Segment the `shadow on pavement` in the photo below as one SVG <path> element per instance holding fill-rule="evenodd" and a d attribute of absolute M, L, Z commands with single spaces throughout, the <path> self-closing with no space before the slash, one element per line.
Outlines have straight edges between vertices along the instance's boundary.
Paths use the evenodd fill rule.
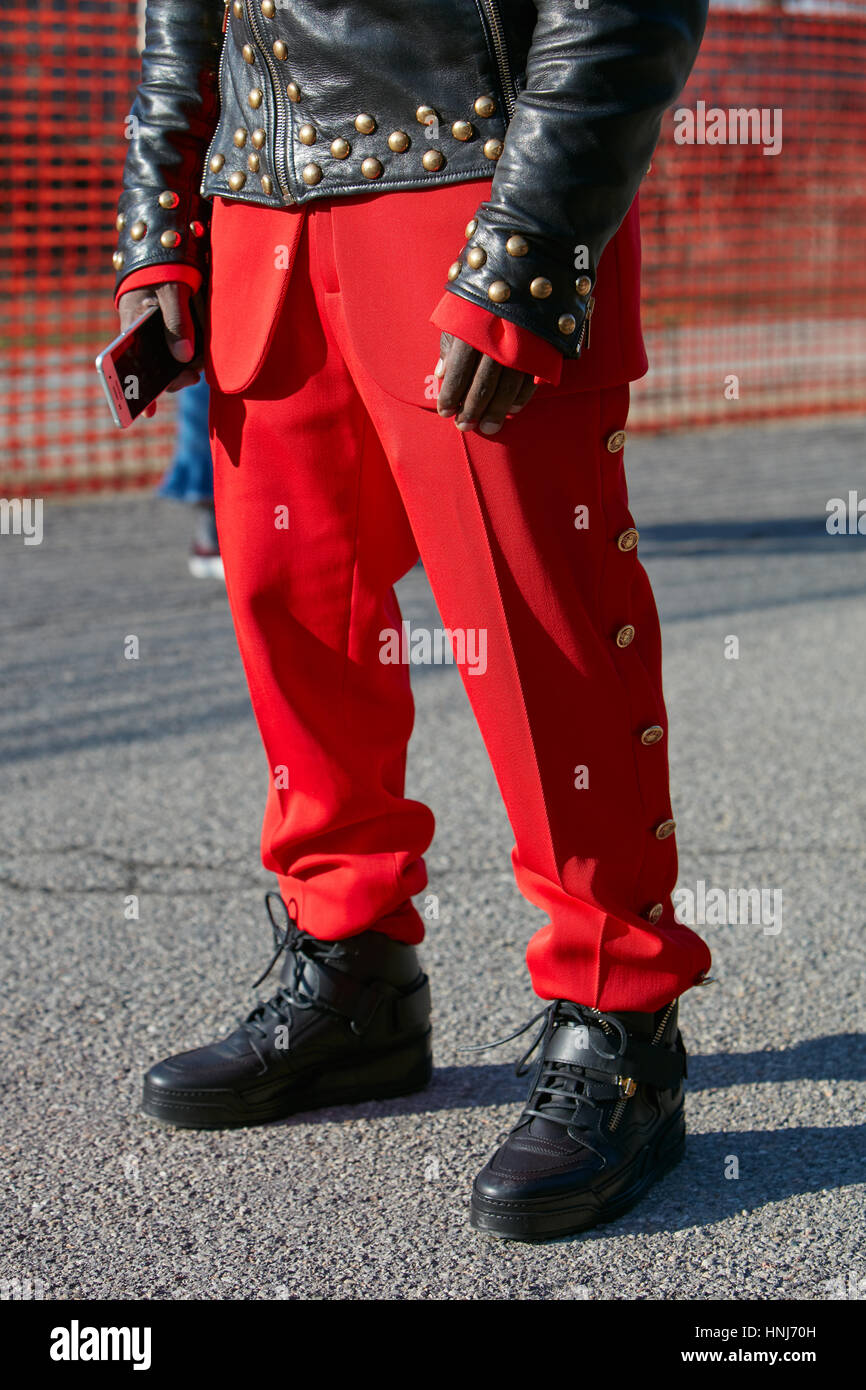
<path fill-rule="evenodd" d="M 704 1227 L 800 1195 L 838 1189 L 866 1182 L 866 1124 L 843 1127 L 802 1126 L 770 1131 L 754 1130 L 687 1134 L 686 1157 L 678 1167 L 647 1194 L 640 1205 L 611 1225 L 600 1227 L 573 1240 L 670 1231 L 698 1226 Z M 737 1159 L 738 1177 L 726 1176 L 732 1157 Z"/>
<path fill-rule="evenodd" d="M 690 1054 L 688 1060 L 689 1075 L 686 1085 L 689 1092 L 728 1086 L 791 1081 L 866 1081 L 866 1034 L 848 1033 L 806 1040 L 788 1049 L 710 1055 Z M 349 1114 L 373 1118 L 388 1114 L 424 1114 L 443 1110 L 470 1109 L 518 1104 L 525 1099 L 529 1077 L 516 1078 L 513 1063 L 436 1067 L 431 1084 L 422 1092 L 393 1100 L 372 1102 L 352 1107 L 329 1108 L 290 1117 L 284 1124 L 325 1122 Z M 866 1181 L 866 1156 L 865 1152 L 860 1180 Z"/>
<path fill-rule="evenodd" d="M 782 553 L 789 554 L 793 551 L 823 551 L 829 546 L 837 548 L 841 545 L 854 549 L 866 547 L 866 534 L 829 534 L 826 528 L 826 516 L 770 517 L 747 520 L 699 520 L 690 518 L 682 522 L 639 524 L 641 547 L 651 546 L 653 555 L 676 554 L 685 550 L 709 554 L 759 548 L 763 554 Z"/>
<path fill-rule="evenodd" d="M 690 1055 L 688 1061 L 689 1072 L 688 1085 L 691 1090 L 734 1085 L 801 1080 L 866 1081 L 866 1033 L 847 1033 L 806 1040 L 783 1050 L 764 1050 L 745 1053 L 723 1053 L 715 1055 Z"/>

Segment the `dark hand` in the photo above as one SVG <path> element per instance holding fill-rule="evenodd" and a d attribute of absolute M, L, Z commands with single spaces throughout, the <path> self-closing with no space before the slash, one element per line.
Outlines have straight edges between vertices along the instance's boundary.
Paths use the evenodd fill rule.
<path fill-rule="evenodd" d="M 504 366 L 453 335 L 443 332 L 440 341 L 440 360 L 434 374 L 441 379 L 436 408 L 441 416 L 454 416 L 459 429 L 475 429 L 486 435 L 497 433 L 509 414 L 515 414 L 527 404 L 536 389 L 532 375 Z"/>
<path fill-rule="evenodd" d="M 188 285 L 176 281 L 134 289 L 121 295 L 118 305 L 121 328 L 123 332 L 152 305 L 159 303 L 164 323 L 166 340 L 173 356 L 179 361 L 190 365 L 166 389 L 171 392 L 196 383 L 203 366 L 202 358 L 192 361 L 195 337 L 194 326 L 190 308 L 191 291 Z M 143 413 L 150 418 L 156 413 L 157 403 L 153 401 Z M 197 297 L 196 304 L 201 313 L 201 301 Z"/>

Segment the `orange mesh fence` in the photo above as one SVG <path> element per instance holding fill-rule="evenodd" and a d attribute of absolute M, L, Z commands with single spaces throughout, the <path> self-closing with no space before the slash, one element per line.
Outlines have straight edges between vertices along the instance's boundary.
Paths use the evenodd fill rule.
<path fill-rule="evenodd" d="M 640 191 L 644 247 L 643 316 L 652 371 L 634 390 L 632 424 L 661 428 L 863 410 L 866 357 L 866 265 L 863 224 L 866 211 L 866 4 L 788 8 L 774 2 L 744 11 L 713 8 L 699 59 L 685 92 L 667 117 L 650 172 Z"/>
<path fill-rule="evenodd" d="M 92 362 L 96 354 L 118 331 L 113 302 L 114 217 L 125 150 L 124 122 L 139 75 L 136 0 L 44 0 L 37 9 L 14 1 L 4 9 L 2 35 L 4 82 L 0 97 L 0 120 L 6 164 L 7 212 L 0 229 L 0 494 L 125 487 L 152 481 L 161 471 L 171 451 L 174 409 L 163 405 L 155 418 L 121 433 L 113 424 Z"/>
<path fill-rule="evenodd" d="M 866 272 L 862 230 L 866 193 L 866 2 L 833 7 L 815 2 L 810 9 L 769 3 L 742 9 L 713 8 L 701 54 L 686 91 L 665 120 L 662 138 L 641 192 L 644 239 L 644 322 L 652 367 L 650 375 L 633 389 L 632 427 L 654 429 L 862 410 L 866 349 Z M 174 402 L 165 397 L 156 417 L 121 433 L 111 421 L 93 366 L 94 355 L 118 331 L 112 305 L 114 214 L 125 147 L 124 126 L 139 72 L 136 0 L 45 0 L 37 11 L 13 1 L 4 12 L 2 47 L 6 79 L 0 97 L 0 124 L 6 161 L 7 213 L 0 228 L 0 495 L 114 489 L 153 483 L 169 461 L 174 435 Z"/>

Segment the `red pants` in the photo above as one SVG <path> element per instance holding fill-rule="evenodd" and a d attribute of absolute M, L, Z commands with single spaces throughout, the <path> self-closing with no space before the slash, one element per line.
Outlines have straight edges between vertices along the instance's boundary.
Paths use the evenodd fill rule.
<path fill-rule="evenodd" d="M 421 556 L 445 628 L 455 633 L 462 677 L 501 789 L 516 841 L 512 856 L 518 887 L 550 919 L 529 942 L 527 959 L 536 993 L 612 1010 L 654 1010 L 698 981 L 709 967 L 709 950 L 696 934 L 675 922 L 669 896 L 676 880 L 676 842 L 671 832 L 659 627 L 648 578 L 623 533 L 632 530 L 621 451 L 611 451 L 628 415 L 628 385 L 561 395 L 547 387 L 494 437 L 461 432 L 437 414 L 429 391 L 391 393 L 373 373 L 356 324 L 346 319 L 347 277 L 358 272 L 352 258 L 370 216 L 381 234 L 390 198 L 323 201 L 309 207 L 294 246 L 294 265 L 255 379 L 232 395 L 220 389 L 209 357 L 217 519 L 231 609 L 270 772 L 262 855 L 306 931 L 326 940 L 354 934 L 374 924 L 401 940 L 419 942 L 424 928 L 409 897 L 426 887 L 423 855 L 434 833 L 433 813 L 403 792 L 406 752 L 414 715 L 407 664 L 387 660 L 387 633 L 402 630 L 393 585 Z M 274 245 L 246 245 L 247 278 L 233 292 L 217 272 L 210 311 L 224 338 L 273 266 Z M 392 243 L 380 247 L 381 257 L 403 257 L 407 283 L 420 254 L 397 217 Z M 396 331 L 370 276 L 369 314 L 384 335 Z M 426 372 L 434 370 L 439 333 L 419 321 L 430 348 Z M 416 351 L 408 340 L 393 343 L 395 353 Z M 433 253 L 447 265 L 454 244 Z"/>

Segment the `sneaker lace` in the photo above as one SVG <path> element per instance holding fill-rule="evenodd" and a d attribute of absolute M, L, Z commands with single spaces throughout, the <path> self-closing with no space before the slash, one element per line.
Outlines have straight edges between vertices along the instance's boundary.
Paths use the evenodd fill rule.
<path fill-rule="evenodd" d="M 270 999 L 259 1002 L 247 1017 L 241 1021 L 240 1027 L 250 1034 L 266 1039 L 271 1025 L 275 1023 L 291 1027 L 293 1010 L 323 1007 L 320 1001 L 305 991 L 303 981 L 305 965 L 309 962 L 327 962 L 338 958 L 341 953 L 340 942 L 322 942 L 300 930 L 297 920 L 290 912 L 279 893 L 270 891 L 265 894 L 266 909 L 273 933 L 274 953 L 265 970 L 252 985 L 253 990 L 258 988 L 270 974 L 283 954 L 290 953 L 293 962 L 288 976 Z M 284 925 L 279 922 L 274 912 L 274 904 L 278 904 L 285 919 Z"/>
<path fill-rule="evenodd" d="M 625 1027 L 616 1017 L 602 1014 L 595 1009 L 568 1001 L 554 1000 L 519 1029 L 502 1039 L 460 1050 L 467 1053 L 476 1053 L 505 1044 L 523 1035 L 539 1020 L 544 1020 L 535 1038 L 515 1066 L 515 1075 L 521 1077 L 530 1073 L 529 1060 L 540 1044 L 544 1044 L 528 1087 L 528 1100 L 519 1123 L 536 1117 L 559 1125 L 566 1129 L 593 1129 L 596 1125 L 585 1112 L 581 1115 L 584 1106 L 598 1112 L 612 1102 L 596 1100 L 586 1093 L 587 1079 L 582 1068 L 573 1064 L 546 1060 L 544 1053 L 546 1044 L 556 1028 L 574 1023 L 588 1027 L 589 1047 L 607 1064 L 624 1055 L 629 1041 Z M 605 1036 L 616 1040 L 615 1051 L 607 1052 L 597 1046 L 593 1029 L 600 1029 Z"/>

